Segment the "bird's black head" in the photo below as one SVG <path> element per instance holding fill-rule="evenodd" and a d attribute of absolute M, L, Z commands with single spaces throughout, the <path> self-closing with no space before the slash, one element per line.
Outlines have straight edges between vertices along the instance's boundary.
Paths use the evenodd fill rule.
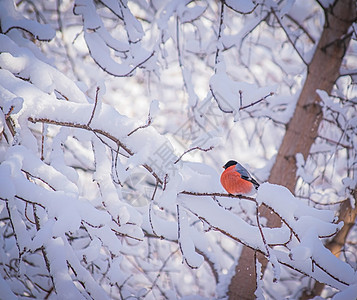
<path fill-rule="evenodd" d="M 236 161 L 232 160 L 228 161 L 223 167 L 225 169 L 226 169 L 231 166 L 234 165 L 238 164 L 237 163 Z"/>

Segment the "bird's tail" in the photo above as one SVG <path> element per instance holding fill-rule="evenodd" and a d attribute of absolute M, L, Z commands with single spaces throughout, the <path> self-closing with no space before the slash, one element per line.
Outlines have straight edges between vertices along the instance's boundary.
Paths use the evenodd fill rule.
<path fill-rule="evenodd" d="M 256 190 L 258 189 L 260 185 L 259 184 L 254 178 L 251 178 L 250 181 L 251 181 L 253 185 Z"/>

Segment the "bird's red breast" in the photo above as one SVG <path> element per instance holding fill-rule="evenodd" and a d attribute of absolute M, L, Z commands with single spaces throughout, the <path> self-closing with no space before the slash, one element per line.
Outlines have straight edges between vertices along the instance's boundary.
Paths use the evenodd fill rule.
<path fill-rule="evenodd" d="M 220 180 L 222 185 L 227 192 L 234 195 L 237 194 L 248 194 L 252 191 L 253 187 L 253 184 L 249 181 L 242 179 L 240 173 L 236 171 L 235 166 L 236 165 L 232 165 L 224 170 L 221 176 Z"/>

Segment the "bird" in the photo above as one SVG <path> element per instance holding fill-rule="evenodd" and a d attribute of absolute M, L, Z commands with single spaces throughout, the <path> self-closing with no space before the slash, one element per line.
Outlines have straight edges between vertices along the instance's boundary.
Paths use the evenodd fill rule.
<path fill-rule="evenodd" d="M 250 194 L 256 189 L 257 191 L 259 184 L 249 173 L 243 166 L 236 161 L 230 160 L 222 167 L 225 169 L 222 173 L 220 179 L 222 185 L 226 191 L 230 194 L 235 195 L 239 195 Z"/>

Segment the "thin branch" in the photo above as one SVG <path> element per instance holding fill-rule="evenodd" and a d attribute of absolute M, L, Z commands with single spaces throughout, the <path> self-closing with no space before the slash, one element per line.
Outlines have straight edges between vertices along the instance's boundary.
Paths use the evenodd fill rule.
<path fill-rule="evenodd" d="M 7 35 L 11 30 L 16 29 L 21 30 L 28 33 L 29 34 L 35 39 L 39 41 L 48 42 L 50 42 L 53 38 L 48 39 L 42 38 L 41 39 L 39 35 L 32 32 L 28 29 L 19 25 L 15 25 L 8 28 L 3 34 Z"/>
<path fill-rule="evenodd" d="M 220 20 L 218 32 L 217 41 L 217 46 L 215 58 L 215 69 L 218 63 L 218 59 L 220 50 L 220 45 L 219 45 L 222 33 L 223 22 L 224 16 L 224 10 L 225 2 L 223 1 L 221 1 L 220 19 Z"/>
<path fill-rule="evenodd" d="M 55 282 L 53 277 L 51 274 L 50 266 L 50 262 L 48 258 L 47 252 L 44 245 L 43 247 L 42 245 L 41 249 L 44 261 L 50 278 L 52 283 L 52 287 L 56 294 Z M 34 218 L 36 225 L 36 229 L 38 232 L 41 228 L 40 219 L 37 213 L 37 208 L 35 204 L 33 204 L 33 212 Z M 53 290 L 51 289 L 50 289 L 51 291 Z"/>
<path fill-rule="evenodd" d="M 227 7 L 236 12 L 243 15 L 247 15 L 253 13 L 257 7 L 258 7 L 259 3 L 256 3 L 255 5 L 250 11 L 246 12 L 240 11 L 227 4 L 226 1 L 222 0 L 220 1 L 224 2 Z"/>
<path fill-rule="evenodd" d="M 36 224 L 35 221 L 33 221 L 29 218 L 28 213 L 28 207 L 29 203 L 26 202 L 25 205 L 25 214 L 24 214 L 26 219 L 30 222 L 30 223 L 35 225 Z"/>
<path fill-rule="evenodd" d="M 45 138 L 46 124 L 42 123 L 41 141 L 41 151 L 40 158 L 43 162 L 45 158 L 44 157 L 44 144 Z"/>
<path fill-rule="evenodd" d="M 122 188 L 123 186 L 123 185 L 120 180 L 117 168 L 118 162 L 119 152 L 120 150 L 119 145 L 117 151 L 113 151 L 115 150 L 111 149 L 112 164 L 112 178 L 114 183 L 119 184 Z M 115 180 L 114 175 L 113 173 L 115 173 L 116 178 Z M 115 152 L 115 156 L 114 158 L 114 154 Z"/>
<path fill-rule="evenodd" d="M 92 121 L 97 107 L 98 101 L 98 96 L 100 88 L 99 85 L 96 89 L 95 102 L 92 112 L 91 116 L 87 124 L 87 126 L 90 126 L 90 124 Z"/>
<path fill-rule="evenodd" d="M 327 44 L 322 47 L 321 50 L 324 52 L 326 52 L 327 48 L 328 48 L 334 45 L 334 44 L 338 44 L 339 47 L 342 47 L 341 42 L 345 42 L 345 41 L 350 39 L 353 34 L 353 32 L 350 32 L 346 34 L 339 38 L 334 40 Z M 347 47 L 346 44 L 345 47 Z"/>
<path fill-rule="evenodd" d="M 181 159 L 184 155 L 190 152 L 195 150 L 199 150 L 205 152 L 207 152 L 213 149 L 214 147 L 215 146 L 210 146 L 210 147 L 205 149 L 198 146 L 191 148 L 185 151 L 174 163 L 175 164 L 177 164 Z"/>
<path fill-rule="evenodd" d="M 218 283 L 219 281 L 219 275 L 216 265 L 215 267 L 215 263 L 211 260 L 211 257 L 204 252 L 197 248 L 195 248 L 195 251 L 199 254 L 204 257 L 206 263 L 208 264 L 215 279 L 215 282 Z"/>
<path fill-rule="evenodd" d="M 9 217 L 10 225 L 12 229 L 13 235 L 15 238 L 16 247 L 17 247 L 19 255 L 19 258 L 21 258 L 22 254 L 23 254 L 21 250 L 19 242 L 17 233 L 15 229 L 14 223 L 13 222 L 13 218 L 10 206 L 9 201 L 6 201 L 5 203 L 7 212 Z"/>
<path fill-rule="evenodd" d="M 118 14 L 110 5 L 107 4 L 111 2 L 106 3 L 108 2 L 100 0 L 99 0 L 97 1 L 99 2 L 114 14 L 119 20 L 123 21 L 123 16 Z M 120 10 L 121 12 L 123 11 L 121 10 Z"/>
<path fill-rule="evenodd" d="M 227 113 L 233 113 L 233 109 L 231 110 L 226 110 L 221 107 L 220 101 L 219 101 L 217 96 L 216 95 L 216 94 L 213 89 L 211 85 L 210 86 L 210 91 L 212 95 L 212 96 L 216 102 L 218 106 L 218 107 L 222 112 Z"/>
<path fill-rule="evenodd" d="M 5 115 L 5 120 L 9 118 L 11 114 L 15 107 L 13 106 L 15 105 L 11 105 L 11 108 L 10 106 L 9 110 Z"/>
<path fill-rule="evenodd" d="M 223 229 L 213 225 L 204 217 L 199 215 L 194 211 L 193 211 L 186 207 L 188 210 L 200 220 L 205 223 L 213 229 L 240 243 L 245 246 L 266 256 L 269 254 L 264 251 L 260 249 L 255 248 L 249 244 L 242 241 L 239 237 L 231 235 L 231 234 Z M 340 283 L 345 285 L 348 286 L 348 283 L 332 274 L 324 268 L 312 258 L 311 259 L 312 263 L 322 270 L 324 272 L 329 276 Z M 279 259 L 277 259 L 279 263 L 288 267 L 296 271 L 309 277 L 311 277 L 311 276 L 302 270 L 297 267 L 291 265 Z M 288 224 L 286 221 L 284 223 L 286 224 L 296 237 L 299 242 L 301 241 L 298 237 L 298 236 Z M 270 206 L 264 205 L 268 208 Z"/>
<path fill-rule="evenodd" d="M 242 107 L 242 105 L 239 109 L 239 110 L 243 110 L 247 108 L 251 107 L 265 100 L 269 97 L 274 95 L 274 92 L 270 92 L 270 93 L 258 100 L 247 105 Z M 240 93 L 240 98 L 242 94 L 242 93 L 243 92 L 239 91 Z"/>
<path fill-rule="evenodd" d="M 253 202 L 257 204 L 257 202 L 255 198 L 243 195 L 235 195 L 223 193 L 206 193 L 198 192 L 186 191 L 182 191 L 178 193 L 178 195 L 180 194 L 196 196 L 200 196 L 213 197 L 211 198 L 217 197 L 221 197 L 236 198 L 246 200 Z M 269 209 L 274 213 L 279 216 L 281 220 L 289 229 L 293 234 L 298 241 L 299 242 L 300 242 L 300 238 L 298 234 L 294 231 L 292 227 L 287 220 L 286 220 L 275 211 L 272 207 L 267 204 L 263 202 L 261 205 L 264 206 Z M 335 232 L 327 237 L 331 237 L 337 233 L 338 232 Z M 327 236 L 319 236 L 319 238 L 324 238 Z"/>
<path fill-rule="evenodd" d="M 315 0 L 318 4 L 323 10 L 324 11 L 326 11 L 326 7 L 324 6 L 320 0 Z"/>
<path fill-rule="evenodd" d="M 187 93 L 189 98 L 190 98 L 190 92 L 189 83 L 187 82 L 187 78 L 184 71 L 184 65 L 180 47 L 180 39 L 179 22 L 179 18 L 177 15 L 176 22 L 176 41 L 177 39 L 176 45 L 178 56 L 178 60 L 180 68 L 183 81 L 184 87 Z M 196 99 L 195 104 L 192 105 L 192 107 L 196 107 L 198 102 L 198 98 L 196 95 Z"/>
<path fill-rule="evenodd" d="M 130 234 L 119 232 L 121 231 L 116 230 L 113 228 L 111 228 L 111 232 L 112 230 L 117 236 L 129 238 L 140 242 L 143 242 L 143 239 L 129 235 Z M 86 222 L 86 223 L 92 227 L 94 226 L 90 224 Z M 128 223 L 125 224 L 128 225 Z"/>
<path fill-rule="evenodd" d="M 180 207 L 177 203 L 176 207 L 177 213 L 177 226 L 178 230 L 177 234 L 178 238 L 178 243 L 182 256 L 183 259 L 186 263 L 191 269 L 197 269 L 197 267 L 190 264 L 185 256 L 182 246 L 181 241 L 181 226 L 180 211 Z"/>
<path fill-rule="evenodd" d="M 238 110 L 240 111 L 253 106 L 261 102 L 274 95 L 274 92 L 270 92 L 270 93 L 255 101 L 247 105 L 243 106 L 242 107 L 243 97 L 243 91 L 239 90 L 238 93 L 239 93 L 240 107 Z M 223 109 L 218 98 L 216 94 L 213 90 L 211 86 L 210 85 L 210 89 L 212 96 L 216 102 L 220 110 L 225 113 L 233 113 L 235 109 L 233 107 L 229 107 L 231 108 L 231 110 L 227 110 Z M 218 94 L 219 96 L 219 93 Z"/>
<path fill-rule="evenodd" d="M 168 174 L 166 173 L 164 177 L 164 181 L 163 185 L 162 190 L 165 191 L 167 183 L 168 178 Z"/>
<path fill-rule="evenodd" d="M 8 128 L 9 129 L 12 136 L 13 137 L 14 137 L 16 133 L 15 128 L 15 126 L 10 116 L 13 110 L 14 110 L 14 106 L 12 105 L 9 110 L 6 114 L 4 112 L 5 121 Z M 2 133 L 3 133 L 7 141 L 8 142 L 9 142 L 5 134 L 5 128 L 4 128 Z M 1 109 L 2 111 L 2 108 Z"/>
<path fill-rule="evenodd" d="M 90 48 L 88 46 L 88 50 L 90 55 L 95 63 L 104 71 L 110 75 L 111 75 L 115 77 L 126 77 L 131 76 L 133 72 L 147 62 L 150 58 L 154 56 L 155 52 L 154 50 L 147 58 L 146 58 L 141 62 L 134 66 L 131 70 L 126 73 L 122 74 L 117 74 L 109 71 L 106 67 L 101 65 L 94 57 L 91 52 Z"/>
<path fill-rule="evenodd" d="M 242 97 L 243 91 L 241 90 L 239 90 L 239 95 L 240 105 L 240 109 L 242 109 L 243 103 L 242 105 L 243 101 L 243 98 Z"/>
<path fill-rule="evenodd" d="M 157 181 L 153 192 L 149 206 L 149 210 L 148 212 L 149 216 L 149 220 L 150 226 L 154 235 L 162 239 L 164 238 L 163 236 L 159 236 L 156 232 L 153 225 L 152 220 L 152 209 L 154 200 L 158 185 L 159 184 L 158 181 Z"/>
<path fill-rule="evenodd" d="M 284 15 L 288 18 L 297 26 L 304 32 L 310 41 L 311 41 L 314 45 L 316 41 L 315 40 L 313 37 L 304 26 L 297 21 L 294 17 L 289 14 Z"/>
<path fill-rule="evenodd" d="M 272 7 L 271 11 L 272 13 L 275 17 L 281 28 L 284 32 L 288 39 L 291 44 L 302 61 L 307 67 L 309 65 L 303 56 L 297 48 L 291 37 L 287 31 L 285 27 L 280 20 L 280 19 L 277 15 L 274 9 Z"/>
<path fill-rule="evenodd" d="M 105 145 L 110 149 L 112 150 L 110 151 L 116 152 L 119 156 L 119 154 L 127 158 L 131 157 L 130 156 L 123 153 L 120 153 L 120 149 L 120 145 L 117 145 L 117 149 L 115 149 L 104 140 L 105 139 L 101 137 L 99 133 L 93 132 L 96 137 Z M 118 148 L 119 150 L 117 150 Z"/>
<path fill-rule="evenodd" d="M 242 195 L 235 195 L 231 194 L 214 192 L 215 193 L 198 192 L 186 191 L 182 191 L 177 194 L 182 194 L 196 196 L 202 196 L 215 197 L 213 196 L 224 197 L 235 198 L 247 200 L 251 201 L 256 202 L 255 198 Z"/>
<path fill-rule="evenodd" d="M 151 125 L 152 121 L 152 117 L 151 116 L 149 112 L 147 121 L 145 125 L 142 125 L 136 128 L 129 133 L 128 134 L 127 136 L 129 136 L 136 132 L 137 130 L 146 128 Z"/>
<path fill-rule="evenodd" d="M 322 203 L 316 200 L 314 200 L 310 197 L 298 196 L 298 198 L 305 199 L 312 202 L 316 205 L 325 206 L 329 206 L 338 205 L 344 202 L 346 199 L 341 200 L 329 203 Z"/>
<path fill-rule="evenodd" d="M 25 202 L 28 203 L 37 205 L 43 208 L 45 208 L 45 207 L 44 205 L 37 202 L 36 202 L 29 200 L 17 195 L 15 195 L 15 199 L 16 198 Z"/>
<path fill-rule="evenodd" d="M 43 179 L 37 176 L 33 175 L 29 172 L 23 169 L 20 170 L 25 173 L 28 176 L 39 180 L 45 184 L 51 189 L 54 191 L 55 191 L 55 188 L 52 186 L 47 182 Z"/>
<path fill-rule="evenodd" d="M 266 256 L 269 262 L 271 263 L 274 270 L 276 269 L 276 267 L 274 263 L 271 259 L 271 257 L 270 250 L 263 232 L 262 225 L 261 227 L 259 216 L 259 206 L 257 202 L 256 203 L 256 218 L 257 226 L 259 230 L 267 255 Z M 279 279 L 275 278 L 275 271 L 274 273 L 274 277 L 273 282 L 278 282 L 276 281 Z"/>
<path fill-rule="evenodd" d="M 170 261 L 172 257 L 179 249 L 178 247 L 177 249 L 170 253 L 168 257 L 165 260 L 159 270 L 157 275 L 152 284 L 152 285 L 147 291 L 141 298 L 143 299 L 147 296 L 149 292 L 153 290 L 153 289 L 157 284 L 158 279 L 159 279 L 162 272 L 166 266 L 169 261 Z"/>
<path fill-rule="evenodd" d="M 320 135 L 318 135 L 317 138 L 319 138 L 323 140 L 324 140 L 329 143 L 334 144 L 337 146 L 340 146 L 346 149 L 353 149 L 353 147 L 352 146 L 341 143 L 340 142 L 340 141 L 336 141 L 326 137 L 324 137 Z M 341 136 L 340 140 L 343 138 Z"/>
<path fill-rule="evenodd" d="M 59 126 L 63 126 L 67 127 L 83 129 L 89 131 L 90 131 L 97 135 L 98 134 L 102 135 L 111 140 L 127 152 L 131 157 L 135 153 L 122 142 L 117 138 L 105 131 L 101 129 L 96 129 L 89 126 L 85 124 L 73 123 L 72 122 L 60 121 L 53 120 L 46 118 L 37 118 L 29 117 L 28 120 L 33 123 L 41 122 Z M 163 184 L 163 180 L 157 175 L 149 165 L 145 164 L 141 165 L 151 174 L 154 176 L 157 181 L 161 184 Z"/>

